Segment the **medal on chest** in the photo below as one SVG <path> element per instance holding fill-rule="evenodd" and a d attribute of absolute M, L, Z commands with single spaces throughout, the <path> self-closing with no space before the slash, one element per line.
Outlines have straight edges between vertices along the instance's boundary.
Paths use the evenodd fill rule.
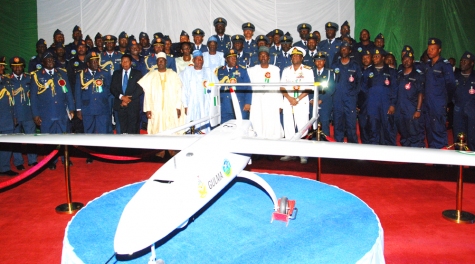
<path fill-rule="evenodd" d="M 61 79 L 58 80 L 58 83 L 59 85 L 62 89 L 63 93 L 67 93 L 68 91 L 67 87 L 66 86 L 66 82 L 65 80 L 61 78 Z"/>
<path fill-rule="evenodd" d="M 101 79 L 97 79 L 96 81 L 95 79 L 95 92 L 100 93 L 102 93 L 103 89 L 102 87 L 103 85 L 103 81 Z"/>
<path fill-rule="evenodd" d="M 351 74 L 349 78 L 349 82 L 351 83 L 354 82 L 354 78 L 352 74 Z"/>
<path fill-rule="evenodd" d="M 271 74 L 270 72 L 266 72 L 265 75 L 264 83 L 265 81 L 265 83 L 269 83 L 270 82 Z"/>
<path fill-rule="evenodd" d="M 472 85 L 471 88 L 469 90 L 469 94 L 473 94 L 471 95 L 475 94 L 475 90 Z"/>
<path fill-rule="evenodd" d="M 388 78 L 386 78 L 386 80 L 384 82 L 386 86 L 389 86 L 390 84 L 390 82 Z"/>
<path fill-rule="evenodd" d="M 405 89 L 408 90 L 411 88 L 411 83 L 409 82 L 405 85 Z"/>

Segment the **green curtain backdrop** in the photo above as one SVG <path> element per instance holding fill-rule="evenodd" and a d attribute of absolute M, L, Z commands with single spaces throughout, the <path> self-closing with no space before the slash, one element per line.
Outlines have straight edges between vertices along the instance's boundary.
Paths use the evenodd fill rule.
<path fill-rule="evenodd" d="M 32 56 L 36 55 L 36 50 L 35 46 L 38 39 L 37 26 L 37 5 L 36 0 L 0 0 L 1 13 L 0 40 L 0 56 L 6 56 L 8 61 L 12 56 L 21 56 L 28 62 Z M 7 66 L 7 72 L 9 73 L 12 71 Z M 47 43 L 48 45 L 52 43 Z"/>
<path fill-rule="evenodd" d="M 451 57 L 455 58 L 457 62 L 457 67 L 462 54 L 467 50 L 475 54 L 475 35 L 474 31 L 475 17 L 475 1 L 471 0 L 391 0 L 384 1 L 377 0 L 356 0 L 355 5 L 356 27 L 354 32 L 352 33 L 359 42 L 359 32 L 364 28 L 368 29 L 371 35 L 371 41 L 379 33 L 383 33 L 385 40 L 385 49 L 394 53 L 399 64 L 400 62 L 400 52 L 405 44 L 411 45 L 415 51 L 416 58 L 419 58 L 422 53 L 427 47 L 427 41 L 429 37 L 436 37 L 442 40 L 442 56 L 447 59 Z"/>

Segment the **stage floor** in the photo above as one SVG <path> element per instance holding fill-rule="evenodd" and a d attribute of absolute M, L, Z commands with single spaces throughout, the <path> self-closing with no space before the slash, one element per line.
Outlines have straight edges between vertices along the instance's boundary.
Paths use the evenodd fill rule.
<path fill-rule="evenodd" d="M 383 232 L 379 219 L 371 208 L 359 198 L 339 188 L 315 181 L 291 176 L 263 174 L 257 174 L 267 181 L 274 190 L 278 198 L 284 196 L 296 201 L 298 210 L 297 219 L 290 221 L 288 226 L 283 222 L 274 221 L 271 225 L 270 220 L 273 209 L 272 201 L 264 191 L 238 178 L 208 207 L 183 229 L 164 241 L 159 241 L 156 245 L 157 259 L 162 259 L 167 263 L 384 263 L 383 246 Z M 111 191 L 92 201 L 75 215 L 68 225 L 65 233 L 62 259 L 62 263 L 147 263 L 150 257 L 150 250 L 140 257 L 129 260 L 117 260 L 114 254 L 113 245 L 115 231 L 123 209 L 127 203 L 144 183 L 140 182 Z"/>

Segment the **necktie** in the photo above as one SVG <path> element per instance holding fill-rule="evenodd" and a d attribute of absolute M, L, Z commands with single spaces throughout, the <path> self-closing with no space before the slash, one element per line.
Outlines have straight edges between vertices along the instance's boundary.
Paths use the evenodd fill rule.
<path fill-rule="evenodd" d="M 20 76 L 17 76 L 17 79 L 20 80 Z"/>
<path fill-rule="evenodd" d="M 223 37 L 221 35 L 220 37 L 220 41 L 223 41 Z"/>
<path fill-rule="evenodd" d="M 247 41 L 248 45 L 250 45 L 250 41 Z"/>
<path fill-rule="evenodd" d="M 128 81 L 128 75 L 126 70 L 123 78 L 123 82 L 122 89 L 124 95 L 127 87 Z"/>
<path fill-rule="evenodd" d="M 304 45 L 307 46 L 307 42 L 305 41 L 303 41 Z"/>
<path fill-rule="evenodd" d="M 285 58 L 287 58 L 287 52 L 284 53 Z"/>
<path fill-rule="evenodd" d="M 52 70 L 47 72 L 50 74 L 48 75 L 53 76 L 54 71 Z"/>
<path fill-rule="evenodd" d="M 314 52 L 311 52 L 310 56 L 313 57 L 314 56 Z"/>
<path fill-rule="evenodd" d="M 92 76 L 94 76 L 95 75 L 95 71 L 92 71 Z"/>
<path fill-rule="evenodd" d="M 318 71 L 318 76 L 320 76 L 322 72 L 323 71 Z"/>
<path fill-rule="evenodd" d="M 112 54 L 109 54 L 109 58 L 112 58 Z"/>

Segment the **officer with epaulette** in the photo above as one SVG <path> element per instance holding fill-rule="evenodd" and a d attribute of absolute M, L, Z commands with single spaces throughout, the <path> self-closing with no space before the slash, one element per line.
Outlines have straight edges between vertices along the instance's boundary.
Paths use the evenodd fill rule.
<path fill-rule="evenodd" d="M 192 31 L 193 41 L 193 50 L 199 50 L 204 53 L 204 52 L 208 52 L 208 50 L 207 46 L 203 44 L 203 39 L 205 35 L 205 33 L 202 29 L 198 28 Z"/>
<path fill-rule="evenodd" d="M 308 38 L 310 33 L 312 29 L 312 27 L 310 24 L 306 23 L 302 23 L 297 26 L 297 30 L 301 39 L 293 44 L 294 47 L 300 47 L 306 50 L 307 51 L 308 50 L 307 45 Z"/>
<path fill-rule="evenodd" d="M 66 59 L 66 53 L 64 44 L 60 42 L 54 44 L 54 52 L 56 56 L 55 64 L 55 68 L 60 68 L 67 69 L 68 63 L 68 62 Z"/>
<path fill-rule="evenodd" d="M 101 33 L 98 32 L 95 36 L 95 41 L 94 39 L 95 44 L 95 48 L 94 46 L 91 51 L 93 51 L 97 53 L 101 53 L 104 49 L 103 37 Z"/>
<path fill-rule="evenodd" d="M 475 151 L 475 72 L 473 71 L 475 56 L 473 53 L 466 51 L 462 56 L 460 60 L 460 71 L 455 72 L 456 88 L 454 98 L 454 117 L 453 130 L 454 142 L 457 142 L 459 133 L 465 133 L 468 147 L 471 151 Z"/>
<path fill-rule="evenodd" d="M 152 42 L 153 52 L 148 56 L 144 57 L 144 66 L 146 67 L 143 67 L 142 72 L 144 75 L 149 72 L 157 69 L 157 56 L 159 52 L 163 52 L 164 50 L 164 43 L 162 38 L 155 38 Z M 176 65 L 175 60 L 174 58 L 167 55 L 167 63 L 166 67 L 176 72 Z"/>
<path fill-rule="evenodd" d="M 276 54 L 276 61 L 275 66 L 279 67 L 281 76 L 282 76 L 283 71 L 284 69 L 292 64 L 291 59 L 291 55 L 290 50 L 292 46 L 293 38 L 287 32 L 287 34 L 280 37 L 281 51 Z"/>
<path fill-rule="evenodd" d="M 396 125 L 400 135 L 400 142 L 401 146 L 416 147 L 421 148 L 425 147 L 423 123 L 421 116 L 421 112 L 424 90 L 424 77 L 421 71 L 417 70 L 414 66 L 414 56 L 411 50 L 402 55 L 403 70 L 399 71 L 397 77 L 398 89 L 396 109 L 394 117 Z"/>
<path fill-rule="evenodd" d="M 64 47 L 64 34 L 58 29 L 54 31 L 53 38 L 53 42 L 48 49 L 49 51 L 54 52 L 56 47 L 56 43 L 61 43 Z"/>
<path fill-rule="evenodd" d="M 313 69 L 315 82 L 319 84 L 316 88 L 318 89 L 318 101 L 314 101 L 314 94 L 313 92 L 309 94 L 310 116 L 312 116 L 313 112 L 313 107 L 317 106 L 319 107 L 318 114 L 318 122 L 320 122 L 322 126 L 322 132 L 329 137 L 330 133 L 330 122 L 332 117 L 333 101 L 333 95 L 335 91 L 335 75 L 331 69 L 325 67 L 326 54 L 323 52 L 319 52 L 313 56 L 314 61 L 314 65 Z"/>
<path fill-rule="evenodd" d="M 217 50 L 226 54 L 228 50 L 232 48 L 231 39 L 230 35 L 225 34 L 225 30 L 227 25 L 227 20 L 221 17 L 217 17 L 213 22 L 213 24 L 215 28 L 216 35 L 214 35 L 217 39 L 218 46 Z"/>
<path fill-rule="evenodd" d="M 264 35 L 259 35 L 255 38 L 254 42 L 256 43 L 257 47 L 258 48 L 262 46 L 266 46 L 266 48 L 269 42 L 269 41 L 268 37 Z M 258 52 L 254 52 L 251 58 L 252 66 L 258 65 L 260 63 L 259 60 L 259 54 Z M 269 56 L 269 64 L 274 65 L 275 65 L 276 60 L 276 56 L 274 55 L 273 57 L 270 53 Z"/>
<path fill-rule="evenodd" d="M 303 64 L 308 66 L 313 67 L 315 66 L 314 62 L 315 56 L 318 52 L 317 46 L 318 42 L 318 36 L 313 34 L 314 33 L 310 33 L 309 35 L 308 33 L 307 44 L 306 49 L 307 53 L 303 60 Z M 324 55 L 325 58 L 319 60 L 324 60 L 325 62 L 326 58 L 326 55 Z M 296 46 L 295 43 L 294 46 Z"/>
<path fill-rule="evenodd" d="M 29 62 L 28 68 L 28 72 L 32 72 L 32 71 L 41 69 L 42 68 L 42 64 L 41 59 L 43 55 L 47 49 L 46 43 L 44 39 L 39 39 L 36 44 L 36 49 L 37 55 L 32 57 Z"/>
<path fill-rule="evenodd" d="M 13 97 L 11 89 L 8 88 L 9 78 L 3 73 L 5 72 L 0 72 L 0 134 L 10 134 L 14 131 L 16 124 L 15 120 L 14 105 Z M 18 173 L 11 170 L 10 162 L 12 154 L 12 150 L 0 150 L 0 175 L 13 176 L 19 175 Z M 0 67 L 4 66 L 5 57 L 0 57 Z"/>
<path fill-rule="evenodd" d="M 425 65 L 425 91 L 422 111 L 425 124 L 426 135 L 429 148 L 439 149 L 447 146 L 448 142 L 446 127 L 446 107 L 448 102 L 451 101 L 456 85 L 453 71 L 449 61 L 441 57 L 442 41 L 437 38 L 429 38 L 427 52 L 429 60 Z"/>
<path fill-rule="evenodd" d="M 144 32 L 141 32 L 139 35 L 139 42 L 141 46 L 141 50 L 140 55 L 144 57 L 150 55 L 151 52 L 153 52 L 153 49 L 150 43 L 150 40 L 148 34 Z"/>
<path fill-rule="evenodd" d="M 86 57 L 87 68 L 83 70 L 78 74 L 76 79 L 75 100 L 78 118 L 82 120 L 84 124 L 84 132 L 87 134 L 107 134 L 108 123 L 110 122 L 108 98 L 110 97 L 110 89 L 111 75 L 105 70 L 101 70 L 99 67 L 99 55 L 95 52 L 90 52 Z M 85 163 L 92 163 L 92 158 L 88 157 Z"/>
<path fill-rule="evenodd" d="M 82 40 L 78 42 L 77 47 L 77 51 L 75 55 L 69 60 L 67 70 L 68 79 L 71 86 L 73 95 L 75 94 L 75 90 L 74 92 L 75 87 L 76 75 L 78 73 L 87 67 L 85 59 L 86 57 L 87 51 L 87 47 L 86 42 Z"/>
<path fill-rule="evenodd" d="M 272 39 L 273 44 L 270 48 L 269 51 L 269 55 L 272 56 L 277 56 L 282 52 L 281 37 L 285 35 L 284 34 L 283 31 L 279 29 L 276 29 L 272 31 L 272 34 L 270 38 L 268 39 Z"/>
<path fill-rule="evenodd" d="M 384 55 L 386 52 L 381 48 L 375 48 L 372 53 L 372 57 L 373 65 L 363 72 L 362 83 L 361 88 L 366 95 L 368 122 L 367 126 L 369 133 L 369 144 L 391 145 L 396 146 L 396 128 L 394 118 L 397 96 L 397 71 L 384 63 Z"/>
<path fill-rule="evenodd" d="M 341 40 L 335 39 L 336 33 L 338 30 L 338 24 L 337 24 L 333 22 L 329 22 L 325 24 L 325 31 L 327 39 L 324 40 L 319 43 L 318 48 L 319 51 L 326 52 L 327 56 L 326 65 L 326 67 L 330 67 L 334 59 L 334 57 L 340 50 Z"/>
<path fill-rule="evenodd" d="M 0 56 L 0 76 L 6 73 L 5 69 L 6 67 L 6 57 L 4 56 Z"/>
<path fill-rule="evenodd" d="M 257 55 L 258 48 L 257 44 L 253 38 L 254 30 L 255 32 L 255 27 L 252 23 L 248 22 L 242 24 L 243 35 L 244 37 L 243 48 L 243 52 L 247 54 L 252 58 L 254 54 Z M 257 62 L 252 64 L 255 65 L 259 63 Z"/>
<path fill-rule="evenodd" d="M 16 120 L 16 125 L 13 133 L 17 133 L 34 134 L 36 131 L 36 126 L 33 120 L 30 98 L 30 85 L 31 79 L 29 74 L 24 73 L 25 64 L 25 60 L 20 57 L 16 56 L 10 59 L 10 66 L 12 70 L 12 74 L 10 75 L 9 88 L 11 92 L 14 109 L 14 113 Z M 18 152 L 13 152 L 13 162 L 18 170 L 25 170 L 22 153 Z M 27 153 L 28 162 L 28 166 L 33 166 L 37 164 L 37 154 L 33 153 Z"/>
<path fill-rule="evenodd" d="M 66 72 L 62 69 L 54 69 L 54 55 L 48 51 L 44 53 L 42 58 L 43 68 L 32 73 L 32 77 L 30 92 L 31 106 L 35 124 L 40 127 L 41 133 L 60 134 L 69 133 L 68 125 L 69 121 L 74 115 L 75 106 L 73 96 Z M 56 159 L 48 165 L 51 170 L 56 169 Z M 68 162 L 72 165 L 70 161 Z"/>
<path fill-rule="evenodd" d="M 237 53 L 237 64 L 242 67 L 244 68 L 248 68 L 254 65 L 251 65 L 251 59 L 248 53 L 244 53 L 243 48 L 244 44 L 244 36 L 242 35 L 233 35 L 231 39 L 233 44 L 233 48 Z"/>
<path fill-rule="evenodd" d="M 73 41 L 65 46 L 66 52 L 66 56 L 68 60 L 74 56 L 75 55 L 76 55 L 77 50 L 77 46 L 79 42 L 83 39 L 82 31 L 80 27 L 76 25 L 73 29 L 73 35 L 72 33 Z"/>
<path fill-rule="evenodd" d="M 103 37 L 103 40 L 105 44 L 105 50 L 101 53 L 100 54 L 100 59 L 99 68 L 107 70 L 111 75 L 114 70 L 118 70 L 121 69 L 121 59 L 122 55 L 120 52 L 116 51 L 115 50 L 117 38 L 115 36 L 111 35 L 107 35 Z"/>
<path fill-rule="evenodd" d="M 129 37 L 125 31 L 122 31 L 119 36 L 119 44 L 116 48 L 117 51 L 122 55 L 128 53 L 126 54 L 130 54 L 130 50 L 129 52 L 128 47 L 129 42 L 128 39 Z"/>
<path fill-rule="evenodd" d="M 238 51 L 234 49 L 231 49 L 225 53 L 226 65 L 218 69 L 217 76 L 220 83 L 229 83 L 231 86 L 221 86 L 220 90 L 221 114 L 221 123 L 224 123 L 231 119 L 235 119 L 236 117 L 234 110 L 230 92 L 230 88 L 235 90 L 241 108 L 242 119 L 249 119 L 249 113 L 252 100 L 252 91 L 251 86 L 232 86 L 232 83 L 250 83 L 250 79 L 246 68 L 238 65 L 237 62 L 237 57 Z"/>

